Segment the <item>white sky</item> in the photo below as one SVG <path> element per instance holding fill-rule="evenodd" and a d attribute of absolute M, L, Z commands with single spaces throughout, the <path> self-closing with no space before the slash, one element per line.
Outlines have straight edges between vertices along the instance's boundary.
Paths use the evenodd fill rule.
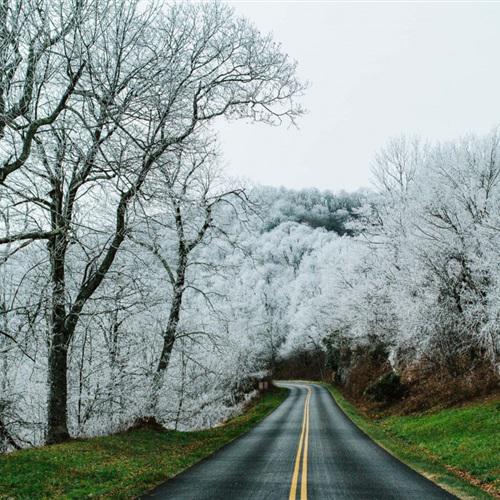
<path fill-rule="evenodd" d="M 500 121 L 500 3 L 438 3 L 312 2 L 265 2 L 232 0 L 235 10 L 253 21 L 262 32 L 272 32 L 287 53 L 299 62 L 299 75 L 311 84 L 303 103 L 310 113 L 299 122 L 299 130 L 246 124 L 242 122 L 223 123 L 219 128 L 225 158 L 230 173 L 259 183 L 297 188 L 314 186 L 323 189 L 350 190 L 369 185 L 369 167 L 375 152 L 391 137 L 402 133 L 417 134 L 428 139 L 451 139 L 469 132 L 487 132 Z"/>

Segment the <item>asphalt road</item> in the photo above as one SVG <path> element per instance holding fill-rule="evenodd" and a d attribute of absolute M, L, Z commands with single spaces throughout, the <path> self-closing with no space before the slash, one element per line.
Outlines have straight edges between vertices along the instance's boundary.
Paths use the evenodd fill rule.
<path fill-rule="evenodd" d="M 325 388 L 312 384 L 282 383 L 291 389 L 290 394 L 284 403 L 248 433 L 224 447 L 213 455 L 168 481 L 144 498 L 183 500 L 196 500 L 287 499 L 291 500 L 322 499 L 365 499 L 369 500 L 410 499 L 420 500 L 456 498 L 397 460 L 373 442 L 352 423 L 339 408 Z"/>

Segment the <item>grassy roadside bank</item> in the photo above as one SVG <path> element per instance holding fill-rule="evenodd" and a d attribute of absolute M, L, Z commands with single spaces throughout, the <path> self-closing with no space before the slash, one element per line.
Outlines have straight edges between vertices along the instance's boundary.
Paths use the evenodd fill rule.
<path fill-rule="evenodd" d="M 384 417 L 378 420 L 371 419 L 343 397 L 339 390 L 327 384 L 322 384 L 328 388 L 341 408 L 360 428 L 391 453 L 404 462 L 462 498 L 500 498 L 500 474 L 498 460 L 500 453 L 500 434 L 498 429 L 500 420 L 500 403 L 498 399 L 492 401 L 475 403 L 462 407 L 446 409 L 421 415 Z"/>
<path fill-rule="evenodd" d="M 279 405 L 287 397 L 288 389 L 276 388 L 262 396 L 243 414 L 232 419 L 222 426 L 207 430 L 191 432 L 136 430 L 110 436 L 72 441 L 64 444 L 19 451 L 0 457 L 0 498 L 10 499 L 61 498 L 131 498 L 150 489 L 214 452 L 219 448 L 247 431 Z"/>

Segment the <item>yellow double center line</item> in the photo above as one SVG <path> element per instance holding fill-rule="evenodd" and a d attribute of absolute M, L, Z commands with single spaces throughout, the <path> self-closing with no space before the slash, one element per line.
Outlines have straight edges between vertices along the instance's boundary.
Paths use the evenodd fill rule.
<path fill-rule="evenodd" d="M 301 458 L 302 458 L 302 470 L 300 496 L 300 500 L 307 500 L 307 486 L 308 452 L 309 422 L 309 404 L 312 392 L 311 388 L 307 387 L 308 391 L 304 405 L 304 413 L 301 432 L 293 473 L 289 497 L 289 500 L 296 500 Z"/>

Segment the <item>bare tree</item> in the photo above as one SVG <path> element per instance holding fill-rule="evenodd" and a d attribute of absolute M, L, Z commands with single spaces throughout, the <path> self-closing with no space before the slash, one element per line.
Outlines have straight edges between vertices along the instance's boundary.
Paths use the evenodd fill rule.
<path fill-rule="evenodd" d="M 178 330 L 185 293 L 188 288 L 206 296 L 204 291 L 195 286 L 193 281 L 188 280 L 188 273 L 192 275 L 200 272 L 200 267 L 215 273 L 217 264 L 203 261 L 196 252 L 198 246 L 213 244 L 213 240 L 222 237 L 228 240 L 228 236 L 217 222 L 216 213 L 221 205 L 245 202 L 245 194 L 241 188 L 228 188 L 217 161 L 217 152 L 206 142 L 195 141 L 170 155 L 146 188 L 145 193 L 150 200 L 154 200 L 154 204 L 143 210 L 144 223 L 139 226 L 142 231 L 131 235 L 133 241 L 153 255 L 165 273 L 170 289 L 167 321 L 162 330 L 162 344 L 153 378 L 151 411 L 155 411 L 159 391 L 164 375 L 168 368 L 173 349 L 179 332 Z"/>
<path fill-rule="evenodd" d="M 11 211 L 9 231 L 0 237 L 0 244 L 17 244 L 13 251 L 18 251 L 38 240 L 46 241 L 50 260 L 51 302 L 51 327 L 48 372 L 49 385 L 47 442 L 54 443 L 68 439 L 67 394 L 68 351 L 84 308 L 105 279 L 127 234 L 129 208 L 153 171 L 161 169 L 172 149 L 203 129 L 209 121 L 218 116 L 244 117 L 269 123 L 278 123 L 285 119 L 293 120 L 302 113 L 293 100 L 304 88 L 295 78 L 295 67 L 269 37 L 263 37 L 246 21 L 235 17 L 231 9 L 221 4 L 179 4 L 141 14 L 137 13 L 136 2 L 115 1 L 106 4 L 73 36 L 82 56 L 70 90 L 72 101 L 65 100 L 55 119 L 47 124 L 51 132 L 31 138 L 36 145 L 36 156 L 22 158 L 24 167 L 12 182 L 2 188 Z M 210 224 L 211 207 L 207 204 L 205 221 L 197 237 L 183 243 L 183 251 L 188 253 L 199 241 Z M 163 368 L 170 348 L 168 335 L 160 363 Z M 72 68 L 74 52 L 62 51 L 66 58 L 66 66 Z M 184 264 L 182 259 L 177 288 L 181 290 Z M 177 323 L 173 314 L 170 330 Z M 180 220 L 179 231 L 184 231 Z"/>
<path fill-rule="evenodd" d="M 425 159 L 425 148 L 417 138 L 409 138 L 403 136 L 390 140 L 386 146 L 377 154 L 371 170 L 377 188 L 394 196 L 404 197 L 407 193 L 410 185 L 415 179 L 416 173 L 419 166 Z"/>
<path fill-rule="evenodd" d="M 0 141 L 2 153 L 0 159 L 0 184 L 4 183 L 10 175 L 25 165 L 29 158 L 36 137 L 48 126 L 54 123 L 62 111 L 69 106 L 86 64 L 80 50 L 82 44 L 92 45 L 92 41 L 86 28 L 87 21 L 96 7 L 95 0 L 3 0 L 0 4 Z"/>

